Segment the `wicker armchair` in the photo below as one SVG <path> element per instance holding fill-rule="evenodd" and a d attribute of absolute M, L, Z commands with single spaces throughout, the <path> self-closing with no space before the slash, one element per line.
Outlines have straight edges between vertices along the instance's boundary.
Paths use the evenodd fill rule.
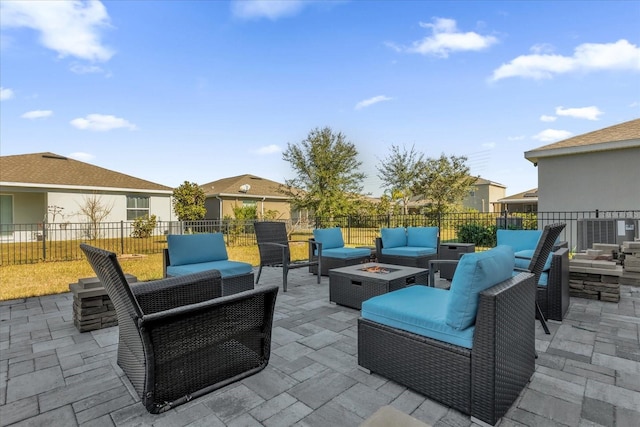
<path fill-rule="evenodd" d="M 322 244 L 309 239 L 309 259 L 305 261 L 292 261 L 291 259 L 288 236 L 285 223 L 273 221 L 254 222 L 256 236 L 260 258 L 260 264 L 256 279 L 256 285 L 258 283 L 263 267 L 281 267 L 283 275 L 283 291 L 287 292 L 287 283 L 288 271 L 291 269 L 314 266 L 317 266 L 318 270 L 322 271 Z M 318 253 L 316 260 L 311 258 L 312 253 Z M 322 281 L 319 274 L 316 279 L 318 284 Z"/>
<path fill-rule="evenodd" d="M 535 295 L 534 276 L 529 273 L 522 273 L 479 293 L 472 348 L 467 348 L 417 334 L 362 318 L 358 318 L 358 364 L 371 372 L 392 380 L 436 401 L 470 415 L 474 419 L 493 425 L 506 413 L 530 379 L 535 369 L 535 320 L 533 314 Z"/>
<path fill-rule="evenodd" d="M 114 304 L 118 321 L 119 335 L 117 362 L 126 374 L 147 410 L 152 413 L 159 413 L 258 372 L 267 366 L 270 357 L 272 322 L 278 287 L 269 286 L 220 298 L 222 292 L 220 274 L 215 270 L 148 282 L 128 284 L 114 253 L 81 243 L 81 248 Z"/>
<path fill-rule="evenodd" d="M 564 223 L 547 224 L 543 229 L 542 234 L 539 239 L 527 268 L 516 268 L 517 271 L 522 271 L 534 273 L 536 286 L 540 289 L 540 278 L 543 273 L 548 258 L 566 224 Z M 545 315 L 537 298 L 536 299 L 536 315 L 540 322 L 546 334 L 550 334 L 546 321 Z M 518 259 L 518 255 L 516 255 L 516 260 Z"/>

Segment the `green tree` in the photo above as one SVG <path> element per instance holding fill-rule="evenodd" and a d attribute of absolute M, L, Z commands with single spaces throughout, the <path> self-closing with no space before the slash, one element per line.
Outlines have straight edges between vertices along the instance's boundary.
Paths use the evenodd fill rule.
<path fill-rule="evenodd" d="M 366 175 L 357 170 L 362 164 L 357 159 L 358 153 L 354 144 L 347 141 L 345 136 L 341 132 L 335 133 L 329 128 L 320 129 L 316 128 L 309 133 L 306 139 L 297 145 L 288 143 L 287 148 L 283 155 L 283 160 L 288 161 L 295 172 L 297 178 L 286 180 L 282 192 L 289 197 L 294 208 L 312 210 L 317 217 L 332 217 L 348 213 L 350 206 L 362 191 L 362 182 Z"/>
<path fill-rule="evenodd" d="M 378 176 L 382 182 L 383 186 L 389 193 L 392 201 L 397 200 L 401 200 L 403 213 L 408 215 L 408 205 L 410 200 L 414 195 L 414 189 L 420 177 L 421 168 L 424 162 L 422 153 L 416 152 L 413 145 L 409 151 L 404 147 L 392 145 L 390 150 L 390 154 L 377 166 Z"/>
<path fill-rule="evenodd" d="M 428 213 L 440 215 L 460 205 L 471 189 L 474 185 L 478 178 L 469 174 L 469 168 L 466 164 L 467 158 L 464 156 L 453 156 L 448 157 L 443 153 L 438 159 L 429 158 L 423 163 L 420 178 L 415 188 L 415 193 L 421 195 L 431 203 L 428 209 Z"/>
<path fill-rule="evenodd" d="M 187 221 L 200 220 L 204 218 L 206 213 L 205 202 L 206 196 L 204 191 L 195 183 L 186 181 L 182 184 L 173 190 L 173 198 L 172 202 L 174 211 L 180 221 Z"/>

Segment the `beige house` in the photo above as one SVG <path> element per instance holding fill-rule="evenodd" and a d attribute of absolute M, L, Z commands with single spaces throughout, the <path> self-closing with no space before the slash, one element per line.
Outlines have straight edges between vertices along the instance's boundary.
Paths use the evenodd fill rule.
<path fill-rule="evenodd" d="M 66 223 L 85 223 L 87 219 L 81 208 L 90 200 L 96 200 L 108 213 L 103 222 L 132 221 L 139 216 L 155 214 L 159 221 L 172 221 L 172 208 L 171 204 L 172 188 L 159 184 L 48 152 L 19 155 L 0 156 L 0 227 L 2 240 L 13 240 L 21 228 L 19 224 Z M 18 239 L 24 242 L 41 236 L 34 235 Z"/>
<path fill-rule="evenodd" d="M 496 182 L 477 177 L 477 180 L 462 203 L 462 209 L 473 209 L 479 212 L 496 212 L 494 205 L 501 198 L 505 197 L 506 186 Z M 420 196 L 414 196 L 409 203 L 409 212 L 414 213 L 419 212 L 421 208 L 428 205 L 430 201 L 424 199 Z"/>
<path fill-rule="evenodd" d="M 282 194 L 280 189 L 283 184 L 253 175 L 246 174 L 238 176 L 226 178 L 204 184 L 200 186 L 206 194 L 205 206 L 207 211 L 205 219 L 223 219 L 227 217 L 234 217 L 234 207 L 255 206 L 259 219 L 291 219 L 297 222 L 303 215 L 296 211 L 292 212 L 288 197 Z"/>
<path fill-rule="evenodd" d="M 480 212 L 494 212 L 494 204 L 500 199 L 505 197 L 506 186 L 496 182 L 491 181 L 478 177 L 473 189 L 470 192 L 463 202 L 463 208 L 474 209 Z"/>
<path fill-rule="evenodd" d="M 494 205 L 494 212 L 504 212 L 505 210 L 510 213 L 534 213 L 538 211 L 538 190 L 536 188 L 499 199 Z"/>
<path fill-rule="evenodd" d="M 580 135 L 526 152 L 524 157 L 538 167 L 538 211 L 543 212 L 591 211 L 596 210 L 615 211 L 640 210 L 640 118 Z"/>

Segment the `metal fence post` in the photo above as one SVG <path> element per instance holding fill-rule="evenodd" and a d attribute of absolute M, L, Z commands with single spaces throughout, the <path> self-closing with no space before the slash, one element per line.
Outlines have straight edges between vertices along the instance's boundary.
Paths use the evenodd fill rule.
<path fill-rule="evenodd" d="M 120 232 L 121 254 L 124 254 L 124 223 L 121 219 L 120 224 Z"/>
<path fill-rule="evenodd" d="M 47 256 L 46 251 L 47 231 L 46 233 L 47 228 L 46 226 L 47 224 L 46 219 L 42 224 L 42 248 L 43 260 L 47 260 L 46 259 Z"/>

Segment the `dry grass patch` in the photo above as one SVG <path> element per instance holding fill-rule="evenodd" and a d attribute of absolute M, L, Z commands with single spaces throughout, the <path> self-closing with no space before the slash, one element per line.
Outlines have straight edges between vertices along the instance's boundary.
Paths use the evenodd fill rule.
<path fill-rule="evenodd" d="M 0 266 L 0 300 L 8 300 L 69 292 L 69 284 L 77 282 L 79 278 L 94 277 L 95 274 L 86 260 L 79 260 L 75 261 L 45 262 L 32 264 Z M 162 253 L 134 257 L 124 256 L 120 258 L 120 263 L 124 272 L 136 276 L 139 281 L 148 281 L 162 278 Z M 257 246 L 245 246 L 241 247 L 228 247 L 228 259 L 247 262 L 255 266 L 259 265 L 259 255 Z M 291 243 L 292 259 L 296 260 L 308 258 L 308 247 L 306 243 Z"/>

